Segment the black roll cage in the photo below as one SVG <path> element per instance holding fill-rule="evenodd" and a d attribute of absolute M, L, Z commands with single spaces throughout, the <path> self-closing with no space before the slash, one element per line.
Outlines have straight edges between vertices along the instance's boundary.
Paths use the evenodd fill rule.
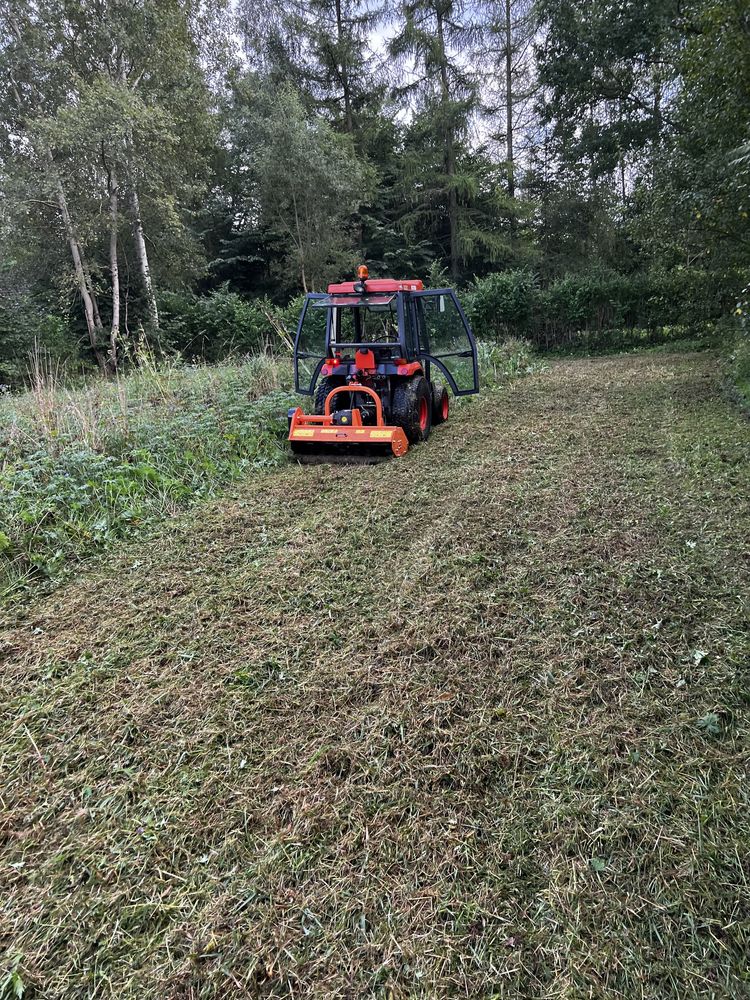
<path fill-rule="evenodd" d="M 446 288 L 415 291 L 399 291 L 392 293 L 373 292 L 372 297 L 382 297 L 386 294 L 395 295 L 398 341 L 333 342 L 336 348 L 362 348 L 395 347 L 397 343 L 404 358 L 409 361 L 419 360 L 423 362 L 426 377 L 430 378 L 430 365 L 436 364 L 456 397 L 478 393 L 478 367 L 476 342 L 468 320 L 454 290 Z M 308 307 L 328 297 L 337 301 L 316 307 L 326 309 L 325 352 L 330 357 L 332 346 L 333 309 L 356 308 L 367 307 L 367 294 L 354 293 L 329 295 L 325 293 L 308 293 L 299 319 L 294 346 L 295 389 L 303 395 L 312 395 L 325 359 L 316 353 L 300 351 L 299 347 L 302 330 Z M 468 350 L 432 354 L 420 299 L 435 296 L 447 296 L 456 307 L 464 327 L 470 346 Z M 473 387 L 469 389 L 459 389 L 454 377 L 441 360 L 452 357 L 461 358 L 472 357 L 473 373 Z M 319 358 L 308 387 L 303 389 L 299 384 L 298 358 Z M 341 300 L 352 298 L 351 307 Z"/>

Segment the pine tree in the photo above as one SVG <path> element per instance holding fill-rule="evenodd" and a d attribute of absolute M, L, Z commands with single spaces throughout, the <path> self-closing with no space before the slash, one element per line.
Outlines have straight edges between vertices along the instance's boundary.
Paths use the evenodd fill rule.
<path fill-rule="evenodd" d="M 365 0 L 312 0 L 302 3 L 297 0 L 276 0 L 262 7 L 250 0 L 241 5 L 243 23 L 250 57 L 274 85 L 292 85 L 298 90 L 309 111 L 322 114 L 338 131 L 352 135 L 358 148 L 363 148 L 368 123 L 381 104 L 384 88 L 379 80 L 370 43 L 371 33 L 383 15 L 381 8 Z"/>
<path fill-rule="evenodd" d="M 475 184 L 474 178 L 460 170 L 460 153 L 465 147 L 472 119 L 479 105 L 478 82 L 469 57 L 478 40 L 481 28 L 469 19 L 469 5 L 456 0 L 404 0 L 399 5 L 399 29 L 390 44 L 390 51 L 400 65 L 404 80 L 397 93 L 402 97 L 412 96 L 415 102 L 415 119 L 411 149 L 414 214 L 434 214 L 438 205 L 445 209 L 448 233 L 448 262 L 453 279 L 458 280 L 462 253 L 461 246 L 462 198 L 470 196 Z M 439 151 L 439 163 L 433 157 L 436 145 Z M 419 170 L 420 158 L 425 169 Z"/>
<path fill-rule="evenodd" d="M 486 42 L 487 66 L 483 83 L 483 96 L 486 112 L 489 116 L 492 140 L 502 144 L 507 175 L 507 192 L 510 199 L 516 198 L 518 184 L 518 155 L 527 156 L 533 148 L 538 138 L 538 115 L 534 104 L 538 87 L 535 70 L 533 45 L 536 28 L 535 10 L 532 0 L 490 0 L 485 9 L 487 20 Z"/>

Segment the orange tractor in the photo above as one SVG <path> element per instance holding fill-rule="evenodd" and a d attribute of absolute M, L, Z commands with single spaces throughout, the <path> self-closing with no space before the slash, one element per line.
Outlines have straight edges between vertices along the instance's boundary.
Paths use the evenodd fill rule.
<path fill-rule="evenodd" d="M 454 291 L 450 289 L 425 289 L 420 280 L 369 279 L 367 267 L 361 266 L 356 281 L 330 285 L 327 294 L 307 294 L 302 311 L 294 347 L 295 388 L 301 394 L 314 396 L 315 412 L 309 416 L 299 407 L 289 410 L 289 439 L 293 452 L 303 460 L 338 458 L 371 460 L 406 453 L 409 446 L 428 439 L 432 427 L 449 419 L 449 389 L 457 396 L 478 392 L 477 350 L 472 331 Z"/>

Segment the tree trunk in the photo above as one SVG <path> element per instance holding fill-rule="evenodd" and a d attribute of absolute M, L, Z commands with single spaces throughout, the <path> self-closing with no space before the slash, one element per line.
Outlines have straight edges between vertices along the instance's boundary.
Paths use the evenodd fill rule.
<path fill-rule="evenodd" d="M 459 244 L 458 240 L 459 230 L 457 193 L 455 185 L 456 165 L 455 145 L 452 121 L 451 123 L 450 95 L 443 25 L 443 16 L 439 8 L 436 14 L 440 64 L 441 96 L 444 118 L 445 165 L 448 182 L 448 212 L 450 239 L 450 271 L 455 282 L 459 276 Z"/>
<path fill-rule="evenodd" d="M 55 172 L 55 183 L 57 199 L 73 261 L 76 280 L 83 304 L 90 345 L 100 369 L 106 372 L 106 361 L 99 348 L 99 337 L 103 332 L 95 296 L 88 276 L 85 270 L 80 246 L 72 223 L 62 182 Z M 50 162 L 52 157 L 48 153 Z"/>
<path fill-rule="evenodd" d="M 98 349 L 98 335 L 101 331 L 100 322 L 95 302 L 84 267 L 81 251 L 72 223 L 63 186 L 60 179 L 56 177 L 55 182 L 57 199 L 67 238 L 73 262 L 76 280 L 83 304 L 90 344 L 101 367 L 105 367 Z"/>
<path fill-rule="evenodd" d="M 511 201 L 515 199 L 514 128 L 512 80 L 512 41 L 511 0 L 505 0 L 505 79 L 506 101 L 506 150 L 508 194 Z M 511 203 L 509 220 L 511 244 L 516 242 L 517 221 L 514 207 Z"/>
<path fill-rule="evenodd" d="M 455 282 L 459 276 L 459 245 L 458 241 L 459 231 L 458 208 L 457 194 L 454 181 L 450 180 L 451 185 L 449 189 L 449 216 L 450 238 L 450 262 L 451 274 Z M 454 178 L 456 173 L 455 150 L 451 139 L 448 146 L 447 173 L 450 179 Z"/>
<path fill-rule="evenodd" d="M 146 296 L 150 324 L 153 329 L 158 329 L 159 325 L 158 310 L 154 292 L 143 227 L 138 194 L 135 184 L 131 179 L 130 184 L 130 202 L 133 232 L 136 253 L 143 286 Z"/>
<path fill-rule="evenodd" d="M 657 73 L 654 82 L 654 107 L 653 111 L 654 131 L 651 148 L 652 152 L 651 161 L 651 176 L 652 184 L 656 185 L 656 169 L 657 153 L 661 145 L 662 137 L 662 96 L 661 81 Z"/>
<path fill-rule="evenodd" d="M 299 253 L 300 277 L 304 293 L 308 294 L 308 287 L 306 273 L 306 268 L 305 245 L 302 235 L 301 227 L 298 208 L 296 197 L 293 195 L 292 201 L 293 205 L 295 220 L 295 227 L 294 236 Z"/>
<path fill-rule="evenodd" d="M 101 320 L 90 274 L 86 266 L 81 247 L 77 238 L 70 214 L 63 184 L 56 167 L 51 150 L 45 146 L 44 153 L 49 177 L 53 182 L 60 212 L 73 261 L 75 277 L 84 307 L 84 311 L 90 345 L 98 365 L 102 371 L 106 371 L 106 362 L 99 348 L 99 336 L 102 332 Z M 19 89 L 11 73 L 10 80 L 19 113 L 23 116 L 23 104 Z M 10 21 L 19 44 L 23 50 L 22 37 L 15 18 Z"/>
<path fill-rule="evenodd" d="M 346 131 L 352 136 L 354 132 L 354 127 L 353 114 L 351 100 L 351 91 L 348 70 L 343 58 L 340 59 L 340 76 L 343 94 Z M 336 0 L 335 5 L 337 32 L 337 51 L 340 55 L 341 50 L 342 40 L 344 32 L 343 27 L 343 17 L 341 0 Z"/>
<path fill-rule="evenodd" d="M 109 249 L 112 292 L 112 317 L 110 333 L 109 365 L 116 372 L 118 365 L 118 346 L 120 334 L 120 290 L 118 252 L 119 191 L 117 178 L 114 168 L 109 168 L 108 173 L 109 205 L 110 221 L 110 244 Z"/>
<path fill-rule="evenodd" d="M 84 249 L 80 246 L 81 259 L 84 273 L 89 290 L 92 297 L 92 302 L 94 315 L 94 319 L 97 330 L 103 333 L 103 325 L 98 306 L 98 300 L 95 294 L 93 280 Z"/>
<path fill-rule="evenodd" d="M 337 69 L 341 83 L 344 106 L 344 124 L 346 132 L 351 136 L 356 148 L 358 148 L 358 138 L 355 134 L 355 125 L 351 94 L 350 70 L 343 56 L 343 41 L 345 36 L 343 12 L 341 0 L 335 0 L 336 28 L 337 32 L 336 47 L 337 54 L 341 55 Z M 364 234 L 361 216 L 358 212 L 354 230 L 355 241 L 361 252 L 364 253 Z"/>
<path fill-rule="evenodd" d="M 620 189 L 622 204 L 625 205 L 626 199 L 626 175 L 625 152 L 621 148 L 619 159 Z M 618 122 L 620 134 L 622 136 L 623 128 L 623 108 L 622 101 L 618 101 Z"/>
<path fill-rule="evenodd" d="M 514 155 L 513 132 L 514 127 L 513 114 L 512 71 L 512 39 L 511 16 L 511 0 L 505 0 L 505 78 L 506 100 L 506 150 L 508 185 L 508 193 L 510 198 L 515 198 Z"/>

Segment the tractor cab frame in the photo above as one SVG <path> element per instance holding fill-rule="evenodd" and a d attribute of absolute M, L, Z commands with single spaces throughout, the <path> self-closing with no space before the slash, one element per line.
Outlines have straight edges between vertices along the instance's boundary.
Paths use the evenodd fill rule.
<path fill-rule="evenodd" d="M 294 346 L 295 388 L 302 395 L 313 395 L 319 378 L 333 376 L 353 377 L 361 374 L 363 361 L 376 375 L 388 377 L 407 377 L 421 371 L 430 380 L 433 364 L 455 396 L 478 392 L 478 377 L 476 345 L 470 325 L 454 291 L 448 288 L 425 289 L 421 281 L 373 279 L 365 282 L 348 282 L 329 286 L 327 294 L 311 293 L 306 296 L 299 322 Z"/>

